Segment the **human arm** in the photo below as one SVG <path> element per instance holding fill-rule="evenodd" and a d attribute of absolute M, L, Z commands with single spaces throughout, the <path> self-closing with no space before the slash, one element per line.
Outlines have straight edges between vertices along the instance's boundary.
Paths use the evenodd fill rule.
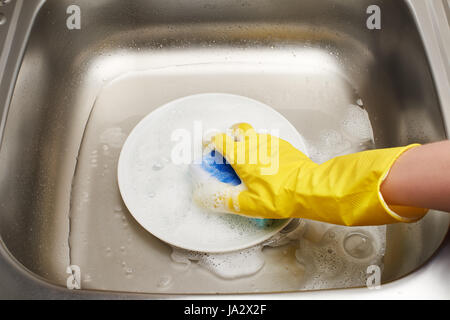
<path fill-rule="evenodd" d="M 411 149 L 402 154 L 393 165 L 387 177 L 381 186 L 381 192 L 385 201 L 390 205 L 398 205 L 430 208 L 450 212 L 450 141 L 444 141 L 422 145 Z"/>
<path fill-rule="evenodd" d="M 227 159 L 242 181 L 245 188 L 225 186 L 222 191 L 215 191 L 210 194 L 202 193 L 201 197 L 209 197 L 206 202 L 204 198 L 198 202 L 210 204 L 208 209 L 224 212 L 230 212 L 253 217 L 276 219 L 277 218 L 303 218 L 344 225 L 376 225 L 394 223 L 399 221 L 406 222 L 416 221 L 425 215 L 427 209 L 396 202 L 400 194 L 393 192 L 394 184 L 408 183 L 401 179 L 403 170 L 391 168 L 396 162 L 410 151 L 419 148 L 418 144 L 402 147 L 372 150 L 336 157 L 320 165 L 313 162 L 304 154 L 285 141 L 267 134 L 257 134 L 249 124 L 237 124 L 233 135 L 219 134 L 212 139 L 213 148 Z M 380 191 L 383 184 L 385 195 Z M 386 202 L 385 196 L 393 203 Z M 388 183 L 384 180 L 390 175 Z"/>

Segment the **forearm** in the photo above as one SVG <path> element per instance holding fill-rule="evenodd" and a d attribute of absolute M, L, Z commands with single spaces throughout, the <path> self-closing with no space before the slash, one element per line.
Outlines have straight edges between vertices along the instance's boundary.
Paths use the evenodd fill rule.
<path fill-rule="evenodd" d="M 400 156 L 394 164 L 385 180 L 381 186 L 381 192 L 386 202 L 390 205 L 397 205 L 410 206 L 448 211 L 450 212 L 450 141 L 443 141 L 435 143 L 423 145 L 409 150 Z"/>

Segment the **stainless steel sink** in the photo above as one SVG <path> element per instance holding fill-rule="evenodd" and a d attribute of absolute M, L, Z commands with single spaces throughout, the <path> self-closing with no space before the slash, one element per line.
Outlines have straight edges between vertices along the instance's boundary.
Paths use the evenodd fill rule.
<path fill-rule="evenodd" d="M 389 225 L 387 230 L 381 290 L 354 289 L 305 292 L 299 283 L 304 275 L 297 269 L 291 246 L 266 250 L 266 266 L 255 276 L 231 281 L 218 278 L 198 267 L 184 271 L 170 260 L 171 248 L 139 227 L 123 206 L 115 180 L 115 168 L 122 139 L 143 116 L 164 103 L 186 95 L 205 92 L 224 92 L 248 96 L 273 106 L 306 134 L 321 126 L 322 114 L 333 114 L 338 106 L 362 99 L 372 122 L 376 147 L 390 147 L 416 142 L 425 143 L 445 139 L 450 126 L 450 47 L 448 2 L 443 0 L 330 0 L 178 1 L 174 0 L 132 1 L 108 0 L 13 0 L 0 7 L 6 19 L 0 26 L 0 39 L 3 44 L 0 60 L 0 100 L 2 109 L 0 163 L 0 297 L 65 298 L 98 298 L 155 297 L 180 294 L 249 293 L 254 297 L 264 297 L 273 292 L 296 298 L 313 297 L 392 297 L 431 296 L 450 298 L 448 265 L 450 261 L 450 242 L 447 234 L 450 218 L 447 213 L 431 212 L 419 223 Z M 69 265 L 79 265 L 81 269 L 81 290 L 66 289 Z M 381 10 L 381 29 L 369 30 L 366 26 L 369 5 L 377 5 Z M 81 12 L 80 29 L 69 30 L 66 23 L 73 12 L 66 9 L 76 4 Z M 120 80 L 128 73 L 146 71 L 145 86 Z M 114 99 L 104 99 L 105 89 L 116 85 Z M 172 285 L 160 287 L 161 276 L 171 274 Z M 114 139 L 112 148 L 105 147 L 105 139 Z M 113 127 L 112 138 L 104 135 Z"/>

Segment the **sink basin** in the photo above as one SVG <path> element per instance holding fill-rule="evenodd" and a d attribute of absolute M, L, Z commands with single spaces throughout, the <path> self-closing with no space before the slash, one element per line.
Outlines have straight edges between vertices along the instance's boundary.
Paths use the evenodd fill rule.
<path fill-rule="evenodd" d="M 432 1 L 444 11 L 419 1 L 348 0 L 300 1 L 177 1 L 63 0 L 33 1 L 13 0 L 8 6 L 10 28 L 1 25 L 5 45 L 0 65 L 4 73 L 0 90 L 3 111 L 0 159 L 0 230 L 1 241 L 0 262 L 0 296 L 11 297 L 129 297 L 142 292 L 147 297 L 171 294 L 248 293 L 292 292 L 301 296 L 306 275 L 295 260 L 295 244 L 264 250 L 265 266 L 254 276 L 232 280 L 221 279 L 195 264 L 187 270 L 170 260 L 171 248 L 147 232 L 135 222 L 122 203 L 116 181 L 117 160 L 124 138 L 144 116 L 159 106 L 177 98 L 198 93 L 219 92 L 243 95 L 270 105 L 287 118 L 301 132 L 312 135 L 323 125 L 324 117 L 338 116 L 342 106 L 362 101 L 372 123 L 375 148 L 392 147 L 416 142 L 424 143 L 446 139 L 450 121 L 449 85 L 445 62 L 448 56 L 439 31 L 439 20 L 430 18 L 429 14 L 438 14 L 442 20 L 448 10 L 446 1 Z M 407 275 L 411 278 L 434 255 L 435 263 L 448 263 L 449 255 L 435 254 L 446 237 L 450 221 L 448 213 L 432 211 L 418 223 L 389 225 L 385 232 L 386 245 L 383 260 L 382 284 L 394 284 Z M 380 31 L 366 28 L 367 7 L 378 4 L 382 17 Z M 75 4 L 81 9 L 80 29 L 68 30 L 66 8 Z M 73 264 L 81 269 L 81 290 L 67 290 L 66 285 Z M 160 285 L 170 277 L 170 285 Z"/>

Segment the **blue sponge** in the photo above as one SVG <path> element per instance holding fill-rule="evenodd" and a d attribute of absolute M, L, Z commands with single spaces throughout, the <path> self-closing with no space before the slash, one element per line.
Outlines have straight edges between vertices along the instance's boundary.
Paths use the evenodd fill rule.
<path fill-rule="evenodd" d="M 214 150 L 208 154 L 204 155 L 202 161 L 202 168 L 220 181 L 224 183 L 230 184 L 234 186 L 240 185 L 241 181 L 239 177 L 234 170 L 230 164 L 226 162 L 225 158 Z"/>
<path fill-rule="evenodd" d="M 221 154 L 214 150 L 209 153 L 203 156 L 202 161 L 201 167 L 210 174 L 221 182 L 236 186 L 242 183 L 239 177 L 235 171 L 232 167 Z M 252 218 L 251 220 L 259 227 L 261 228 L 270 226 L 274 221 L 271 219 L 264 219 Z"/>

